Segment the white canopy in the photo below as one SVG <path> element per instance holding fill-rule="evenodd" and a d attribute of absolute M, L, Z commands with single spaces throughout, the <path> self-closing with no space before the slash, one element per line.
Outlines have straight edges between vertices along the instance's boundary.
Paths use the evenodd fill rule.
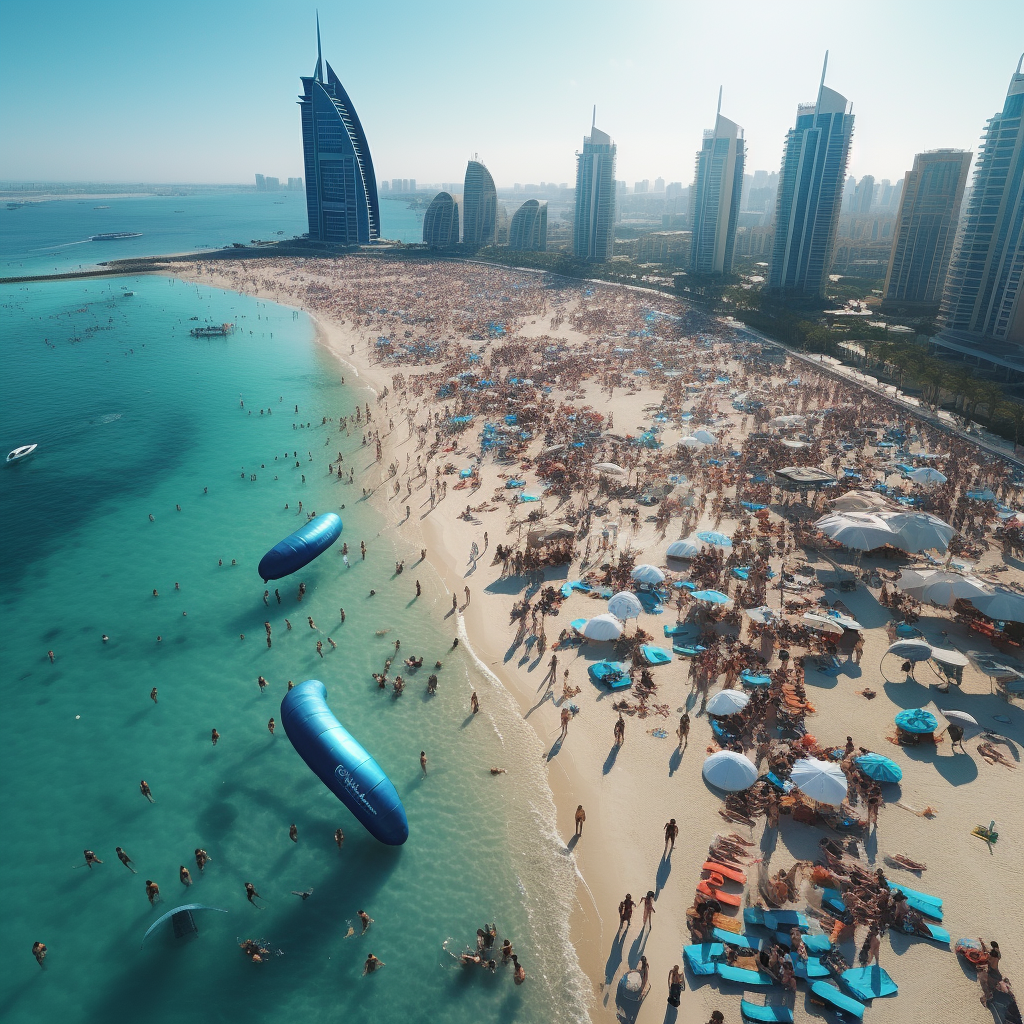
<path fill-rule="evenodd" d="M 587 621 L 584 626 L 582 632 L 586 638 L 601 641 L 609 641 L 616 640 L 621 636 L 623 629 L 623 623 L 614 616 L 606 613 L 595 616 Z"/>
<path fill-rule="evenodd" d="M 664 572 L 655 566 L 648 564 L 641 564 L 633 569 L 630 577 L 638 582 L 650 585 L 661 583 L 666 579 Z"/>
<path fill-rule="evenodd" d="M 895 546 L 909 552 L 920 552 L 935 549 L 944 552 L 957 532 L 954 528 L 939 518 L 928 513 L 912 512 L 884 513 L 882 517 L 888 525 L 898 536 Z"/>
<path fill-rule="evenodd" d="M 673 542 L 667 547 L 666 556 L 672 558 L 691 558 L 698 554 L 700 549 L 698 544 L 692 538 L 684 538 Z"/>
<path fill-rule="evenodd" d="M 744 610 L 746 614 L 752 621 L 763 624 L 776 621 L 778 617 L 778 613 L 773 609 L 768 606 L 761 606 Z"/>
<path fill-rule="evenodd" d="M 947 482 L 947 477 L 936 469 L 926 466 L 914 470 L 907 475 L 909 479 L 916 483 L 924 485 L 930 485 L 941 484 Z"/>
<path fill-rule="evenodd" d="M 724 689 L 713 695 L 707 702 L 706 710 L 709 715 L 720 716 L 728 716 L 736 713 L 746 706 L 750 698 L 746 692 L 733 689 Z"/>
<path fill-rule="evenodd" d="M 799 760 L 794 764 L 790 779 L 795 787 L 813 800 L 835 806 L 839 806 L 847 794 L 847 783 L 846 778 L 840 766 L 833 762 L 822 761 L 816 758 L 805 758 Z"/>
<path fill-rule="evenodd" d="M 611 463 L 596 463 L 593 468 L 599 473 L 606 475 L 622 476 L 626 475 L 627 471 L 621 467 Z"/>
<path fill-rule="evenodd" d="M 1016 622 L 1024 622 L 1024 595 L 1004 588 L 996 588 L 992 593 L 971 599 L 971 604 L 988 617 L 999 620 L 1006 620 Z"/>
<path fill-rule="evenodd" d="M 904 571 L 896 584 L 900 589 L 921 601 L 928 601 L 942 605 L 948 605 L 960 598 L 970 600 L 991 593 L 991 588 L 978 578 L 946 570 L 925 570 L 921 571 Z"/>
<path fill-rule="evenodd" d="M 678 446 L 693 449 L 698 449 L 706 446 L 706 442 L 701 441 L 696 436 L 690 435 L 684 437 L 678 442 Z"/>
<path fill-rule="evenodd" d="M 719 789 L 729 792 L 735 792 L 746 789 L 757 780 L 757 770 L 753 763 L 743 755 L 730 750 L 721 750 L 708 757 L 703 764 L 702 772 L 707 782 Z"/>
<path fill-rule="evenodd" d="M 827 536 L 846 547 L 861 550 L 870 550 L 888 544 L 896 544 L 898 539 L 894 532 L 879 514 L 864 512 L 831 513 L 816 522 L 816 527 Z"/>
<path fill-rule="evenodd" d="M 634 593 L 623 591 L 614 595 L 608 602 L 608 613 L 624 621 L 630 618 L 637 618 L 643 612 L 643 606 Z"/>

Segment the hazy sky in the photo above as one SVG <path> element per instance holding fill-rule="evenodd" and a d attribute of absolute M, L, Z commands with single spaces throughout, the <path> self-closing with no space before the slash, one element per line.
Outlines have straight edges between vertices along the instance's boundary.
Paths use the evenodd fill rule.
<path fill-rule="evenodd" d="M 853 101 L 856 125 L 849 172 L 898 179 L 910 166 L 915 152 L 940 147 L 975 148 L 986 119 L 999 109 L 1024 44 L 1024 5 L 1018 0 L 853 0 L 843 4 L 789 0 L 734 2 L 567 0 L 454 0 L 441 4 L 320 0 L 323 52 L 347 87 L 367 133 L 378 178 L 415 177 L 420 183 L 460 180 L 468 157 L 477 152 L 500 184 L 574 179 L 574 159 L 597 103 L 598 125 L 618 143 L 617 178 L 691 181 L 702 130 L 713 123 L 719 84 L 724 85 L 723 113 L 745 128 L 749 168 L 775 169 L 798 102 L 815 98 L 825 49 L 830 50 L 827 84 Z M 303 173 L 297 96 L 300 74 L 311 74 L 315 61 L 314 3 L 303 0 L 130 0 L 1 0 L 0 5 L 0 179 L 251 183 L 254 171 L 286 177 Z"/>

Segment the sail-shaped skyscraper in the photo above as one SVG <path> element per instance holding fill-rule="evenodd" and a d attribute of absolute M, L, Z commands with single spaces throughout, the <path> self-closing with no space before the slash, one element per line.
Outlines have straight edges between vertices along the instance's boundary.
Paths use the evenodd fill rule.
<path fill-rule="evenodd" d="M 313 76 L 301 78 L 303 93 L 299 98 L 304 156 L 309 236 L 313 240 L 342 245 L 366 244 L 380 237 L 380 218 L 376 178 L 365 134 L 351 100 L 331 66 L 322 60 L 319 25 L 317 21 L 318 58 Z"/>

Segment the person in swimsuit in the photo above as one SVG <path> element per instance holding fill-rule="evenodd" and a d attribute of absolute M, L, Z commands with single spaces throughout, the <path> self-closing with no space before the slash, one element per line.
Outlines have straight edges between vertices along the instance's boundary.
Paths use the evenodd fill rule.
<path fill-rule="evenodd" d="M 620 929 L 625 925 L 627 931 L 631 921 L 631 917 L 635 904 L 628 892 L 623 901 L 620 902 L 618 910 L 620 917 Z"/>
<path fill-rule="evenodd" d="M 363 972 L 364 976 L 381 968 L 386 965 L 382 961 L 373 954 L 371 952 L 366 959 Z"/>
<path fill-rule="evenodd" d="M 33 955 L 41 967 L 43 967 L 47 952 L 47 948 L 44 943 L 37 941 L 33 943 L 32 950 Z"/>
<path fill-rule="evenodd" d="M 103 862 L 90 850 L 84 850 L 85 864 L 91 869 L 93 864 L 102 864 Z"/>
<path fill-rule="evenodd" d="M 136 873 L 130 858 L 124 850 L 120 847 L 116 847 L 115 850 L 119 860 L 134 873 Z"/>

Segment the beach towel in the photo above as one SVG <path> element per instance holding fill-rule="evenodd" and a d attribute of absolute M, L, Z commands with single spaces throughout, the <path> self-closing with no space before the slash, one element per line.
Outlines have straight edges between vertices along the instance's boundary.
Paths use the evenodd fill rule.
<path fill-rule="evenodd" d="M 809 953 L 825 953 L 831 949 L 831 943 L 827 935 L 809 934 L 802 934 L 802 940 Z M 788 931 L 777 931 L 774 936 L 778 942 L 788 948 L 790 947 L 790 935 Z"/>
<path fill-rule="evenodd" d="M 810 957 L 805 961 L 798 957 L 794 957 L 794 974 L 799 978 L 806 979 L 823 978 L 828 977 L 830 972 L 827 967 L 823 966 L 817 958 Z"/>

